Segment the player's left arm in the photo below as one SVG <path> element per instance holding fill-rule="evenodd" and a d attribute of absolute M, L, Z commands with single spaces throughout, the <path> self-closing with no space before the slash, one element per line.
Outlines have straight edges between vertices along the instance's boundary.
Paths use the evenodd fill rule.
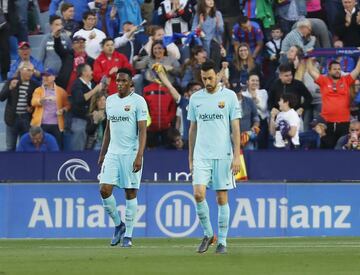
<path fill-rule="evenodd" d="M 232 138 L 233 142 L 233 159 L 231 168 L 234 175 L 236 175 L 239 171 L 240 173 L 240 167 L 241 163 L 240 158 L 240 119 L 235 119 L 231 121 Z"/>
<path fill-rule="evenodd" d="M 142 121 L 138 121 L 139 137 L 139 146 L 137 154 L 133 164 L 133 172 L 135 173 L 139 171 L 141 169 L 142 165 L 142 161 L 145 148 L 146 144 L 147 126 L 147 121 L 145 120 L 140 120 Z"/>

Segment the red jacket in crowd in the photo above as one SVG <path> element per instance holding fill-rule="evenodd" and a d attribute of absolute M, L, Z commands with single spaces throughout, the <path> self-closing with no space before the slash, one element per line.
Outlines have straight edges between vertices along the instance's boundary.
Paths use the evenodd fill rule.
<path fill-rule="evenodd" d="M 128 61 L 127 57 L 126 56 L 115 51 L 110 59 L 106 57 L 106 55 L 102 52 L 95 61 L 94 64 L 94 68 L 93 77 L 95 82 L 99 82 L 104 75 L 110 78 L 110 82 L 108 90 L 109 91 L 109 95 L 113 94 L 117 92 L 116 77 L 116 73 L 110 74 L 112 75 L 109 74 L 110 70 L 114 67 L 122 68 L 126 68 L 130 69 L 133 73 L 134 76 L 135 72 L 135 71 L 132 66 Z"/>

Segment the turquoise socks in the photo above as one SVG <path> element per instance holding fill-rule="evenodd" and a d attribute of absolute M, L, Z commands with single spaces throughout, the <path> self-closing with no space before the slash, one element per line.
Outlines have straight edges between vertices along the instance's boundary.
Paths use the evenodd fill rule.
<path fill-rule="evenodd" d="M 133 233 L 134 223 L 135 225 L 135 219 L 137 212 L 137 204 L 138 206 L 137 198 L 133 198 L 135 199 L 127 200 L 126 201 L 125 220 L 126 231 L 124 236 L 127 237 L 131 238 Z"/>
<path fill-rule="evenodd" d="M 203 201 L 196 204 L 196 211 L 203 229 L 204 231 L 204 235 L 211 237 L 213 236 L 213 231 L 210 220 L 209 212 L 209 208 L 206 200 L 203 200 Z"/>
<path fill-rule="evenodd" d="M 227 203 L 223 205 L 218 205 L 218 243 L 220 243 L 226 246 L 226 239 L 228 232 L 230 211 L 229 204 Z"/>
<path fill-rule="evenodd" d="M 112 219 L 115 225 L 116 226 L 120 225 L 121 221 L 121 219 L 116 207 L 116 200 L 112 193 L 112 195 L 111 196 L 105 199 L 102 199 L 104 209 L 105 209 Z"/>

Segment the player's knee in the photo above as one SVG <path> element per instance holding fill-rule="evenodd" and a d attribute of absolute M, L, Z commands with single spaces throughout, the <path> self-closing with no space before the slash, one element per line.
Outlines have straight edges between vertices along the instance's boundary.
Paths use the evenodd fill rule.
<path fill-rule="evenodd" d="M 104 199 L 110 197 L 112 193 L 112 188 L 106 185 L 101 185 L 100 190 L 101 197 Z"/>
<path fill-rule="evenodd" d="M 204 200 L 205 198 L 204 194 L 201 192 L 199 192 L 195 191 L 194 194 L 194 198 L 196 202 L 200 202 Z"/>
<path fill-rule="evenodd" d="M 137 194 L 137 189 L 125 189 L 125 194 L 126 200 L 131 200 L 136 198 Z"/>

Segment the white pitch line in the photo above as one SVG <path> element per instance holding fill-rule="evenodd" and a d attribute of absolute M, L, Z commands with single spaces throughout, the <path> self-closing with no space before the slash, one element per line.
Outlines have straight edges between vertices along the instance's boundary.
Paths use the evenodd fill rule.
<path fill-rule="evenodd" d="M 233 247 L 236 248 L 306 248 L 310 249 L 315 248 L 360 248 L 360 244 L 356 245 L 357 244 L 335 245 L 297 245 L 233 245 L 229 244 L 229 248 Z M 105 250 L 114 249 L 120 248 L 118 247 L 94 246 L 39 246 L 38 249 L 101 249 Z M 136 246 L 136 245 L 132 248 L 137 249 L 142 249 L 173 248 L 178 249 L 185 248 L 183 249 L 192 248 L 196 248 L 196 245 L 181 245 L 159 246 L 150 245 L 148 246 Z M 10 249 L 13 247 L 0 247 L 1 250 L 3 248 Z"/>

